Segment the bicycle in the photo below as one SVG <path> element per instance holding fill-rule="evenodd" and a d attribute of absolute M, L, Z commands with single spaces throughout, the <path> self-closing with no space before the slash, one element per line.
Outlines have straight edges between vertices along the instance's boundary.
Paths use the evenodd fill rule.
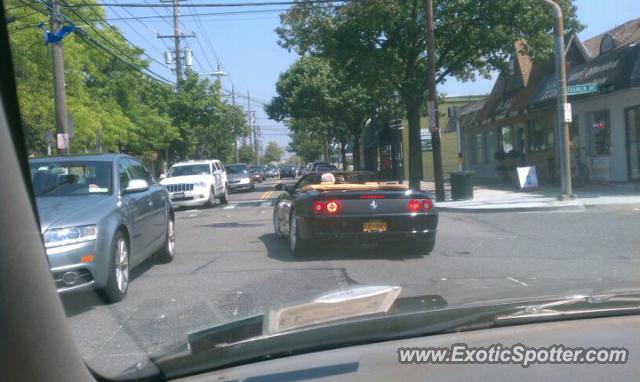
<path fill-rule="evenodd" d="M 589 167 L 580 160 L 579 152 L 573 153 L 572 151 L 571 168 L 571 174 L 572 186 L 578 188 L 584 187 L 589 182 Z M 550 173 L 551 184 L 558 187 L 561 183 L 560 170 L 560 164 L 556 162 L 554 157 L 548 158 Z"/>

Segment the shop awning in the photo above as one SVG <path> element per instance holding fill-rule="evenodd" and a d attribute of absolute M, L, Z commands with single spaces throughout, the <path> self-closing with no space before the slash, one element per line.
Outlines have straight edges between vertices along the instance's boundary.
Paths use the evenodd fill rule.
<path fill-rule="evenodd" d="M 585 64 L 571 68 L 567 74 L 567 86 L 590 84 L 597 84 L 597 91 L 593 93 L 578 94 L 574 95 L 569 94 L 570 100 L 579 99 L 620 90 L 640 85 L 640 45 L 633 44 L 621 47 L 609 53 L 597 57 Z M 557 77 L 554 73 L 545 76 L 536 89 L 529 103 L 529 107 L 534 108 L 548 105 L 555 102 L 557 93 Z"/>

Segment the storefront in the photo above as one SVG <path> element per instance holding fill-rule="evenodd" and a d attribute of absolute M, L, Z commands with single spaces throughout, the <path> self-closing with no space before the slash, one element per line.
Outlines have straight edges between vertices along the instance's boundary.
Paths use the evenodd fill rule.
<path fill-rule="evenodd" d="M 627 45 L 601 54 L 587 63 L 570 69 L 567 76 L 567 86 L 593 84 L 598 88 L 593 92 L 568 96 L 572 106 L 571 143 L 572 159 L 586 165 L 589 170 L 589 178 L 594 181 L 617 182 L 640 181 L 640 154 L 638 141 L 640 131 L 640 45 Z M 530 102 L 530 111 L 553 108 L 555 104 L 556 84 L 555 75 L 549 75 L 540 84 L 538 90 Z"/>

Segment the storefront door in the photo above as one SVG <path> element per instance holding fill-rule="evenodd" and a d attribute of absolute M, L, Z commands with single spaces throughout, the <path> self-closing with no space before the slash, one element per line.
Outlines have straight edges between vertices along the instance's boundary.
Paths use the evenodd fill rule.
<path fill-rule="evenodd" d="M 640 143 L 639 145 L 640 137 L 640 105 L 625 109 L 626 140 L 628 171 L 629 180 L 640 180 Z"/>

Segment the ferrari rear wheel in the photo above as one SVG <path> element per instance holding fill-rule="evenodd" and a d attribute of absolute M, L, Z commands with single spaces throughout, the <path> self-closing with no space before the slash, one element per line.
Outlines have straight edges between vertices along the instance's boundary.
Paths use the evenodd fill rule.
<path fill-rule="evenodd" d="M 279 238 L 283 238 L 283 235 L 280 229 L 280 220 L 277 214 L 277 212 L 274 208 L 273 219 L 272 218 L 273 222 L 274 231 L 277 237 Z"/>
<path fill-rule="evenodd" d="M 289 241 L 290 245 L 290 249 L 293 255 L 297 257 L 303 255 L 307 252 L 308 248 L 308 244 L 307 240 L 301 238 L 298 227 L 297 220 L 294 213 L 291 215 L 290 222 Z"/>

